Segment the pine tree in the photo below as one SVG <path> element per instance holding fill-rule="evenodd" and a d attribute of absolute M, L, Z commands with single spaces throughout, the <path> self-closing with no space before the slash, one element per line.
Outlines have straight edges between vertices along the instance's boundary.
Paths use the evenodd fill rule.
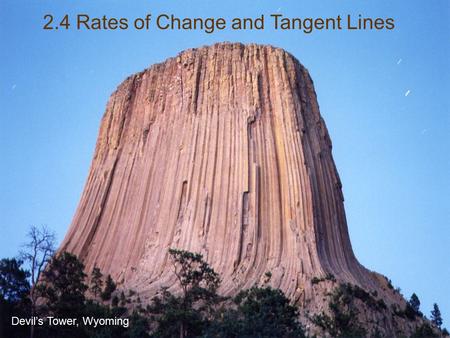
<path fill-rule="evenodd" d="M 22 268 L 23 262 L 14 258 L 10 259 L 6 258 L 0 260 L 0 299 L 14 303 L 19 302 L 25 299 L 30 289 L 30 285 L 28 280 L 30 273 Z"/>
<path fill-rule="evenodd" d="M 113 293 L 116 289 L 116 285 L 111 276 L 109 274 L 106 280 L 105 287 L 101 295 L 102 300 L 106 301 L 111 299 L 112 292 Z"/>
<path fill-rule="evenodd" d="M 84 307 L 85 296 L 84 294 L 88 287 L 84 282 L 86 277 L 84 270 L 84 266 L 74 254 L 64 252 L 52 258 L 47 269 L 42 272 L 43 277 L 41 282 L 37 286 L 40 297 L 44 298 L 48 314 L 52 314 L 56 317 L 68 318 L 80 316 Z"/>
<path fill-rule="evenodd" d="M 28 332 L 29 328 L 25 326 L 11 326 L 11 317 L 16 316 L 25 318 L 30 316 L 30 311 L 31 303 L 28 296 L 29 296 L 30 285 L 28 280 L 30 273 L 22 268 L 22 261 L 13 258 L 11 259 L 5 258 L 0 260 L 0 337 L 22 337 L 29 336 Z"/>
<path fill-rule="evenodd" d="M 97 298 L 101 293 L 102 292 L 103 282 L 102 278 L 103 276 L 99 268 L 98 267 L 94 267 L 91 274 L 91 278 L 90 282 L 91 286 L 90 285 L 90 290 L 94 296 L 95 297 Z"/>
<path fill-rule="evenodd" d="M 86 274 L 84 272 L 84 265 L 78 260 L 77 256 L 67 252 L 62 252 L 52 258 L 47 267 L 42 273 L 42 277 L 36 287 L 36 292 L 39 296 L 38 311 L 43 317 L 50 316 L 58 318 L 80 318 L 84 315 L 85 309 L 85 293 L 88 287 L 85 283 Z M 85 337 L 83 327 L 73 325 L 64 326 L 66 325 L 45 325 L 37 328 L 39 337 L 61 337 L 74 338 Z"/>
<path fill-rule="evenodd" d="M 418 297 L 415 293 L 413 293 L 410 298 L 409 303 L 412 309 L 417 313 L 419 313 L 420 309 L 420 301 Z"/>
<path fill-rule="evenodd" d="M 441 315 L 440 309 L 436 303 L 434 303 L 433 308 L 433 309 L 431 312 L 431 320 L 433 324 L 440 328 L 443 322 Z"/>

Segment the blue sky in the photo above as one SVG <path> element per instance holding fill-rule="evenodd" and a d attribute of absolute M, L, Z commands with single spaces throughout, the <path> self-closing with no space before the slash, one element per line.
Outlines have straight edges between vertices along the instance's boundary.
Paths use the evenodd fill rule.
<path fill-rule="evenodd" d="M 332 136 L 334 157 L 342 180 L 351 240 L 357 257 L 367 267 L 387 275 L 407 298 L 415 291 L 420 297 L 423 313 L 429 314 L 433 302 L 439 302 L 445 325 L 450 326 L 450 266 L 448 251 L 450 247 L 450 6 L 448 1 L 332 0 L 303 1 L 249 0 L 219 2 L 192 0 L 149 1 L 98 0 L 80 1 L 24 1 L 0 0 L 0 159 L 0 257 L 15 256 L 30 224 L 45 224 L 56 231 L 59 241 L 63 238 L 76 208 L 88 172 L 100 121 L 108 97 L 119 83 L 128 76 L 187 48 L 222 41 L 258 42 L 283 47 L 297 57 L 309 70 L 314 81 L 322 114 Z M 294 17 L 345 16 L 394 17 L 397 28 L 391 31 L 317 31 L 308 35 L 298 31 L 275 31 L 269 27 L 262 31 L 222 31 L 207 35 L 202 31 L 111 31 L 43 30 L 43 16 L 49 13 L 60 19 L 66 13 L 71 18 L 79 12 L 93 16 L 134 17 L 164 13 L 195 17 L 220 16 L 228 18 L 276 13 Z"/>

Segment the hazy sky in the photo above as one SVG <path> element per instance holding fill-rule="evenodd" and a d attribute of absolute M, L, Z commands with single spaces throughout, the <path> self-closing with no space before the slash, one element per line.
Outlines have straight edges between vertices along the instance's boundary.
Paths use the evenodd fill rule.
<path fill-rule="evenodd" d="M 34 1 L 0 0 L 0 215 L 0 257 L 15 256 L 30 225 L 44 224 L 56 231 L 60 241 L 69 226 L 87 176 L 100 122 L 108 97 L 119 83 L 128 76 L 187 48 L 222 41 L 258 42 L 283 47 L 299 59 L 309 70 L 314 81 L 322 114 L 327 124 L 333 143 L 333 153 L 342 180 L 351 240 L 357 257 L 367 267 L 387 275 L 407 298 L 415 291 L 421 300 L 423 312 L 428 315 L 434 301 L 439 303 L 444 319 L 444 326 L 450 327 L 450 196 L 450 1 L 332 0 L 284 0 L 230 0 L 221 2 L 190 0 L 141 1 L 109 0 L 67 1 Z M 153 25 L 150 31 L 76 31 L 74 21 L 69 30 L 48 31 L 42 30 L 44 14 L 52 14 L 59 20 L 67 13 L 71 20 L 80 12 L 91 16 L 134 17 L 167 13 L 182 17 L 211 16 L 228 18 L 278 13 L 293 17 L 328 17 L 345 16 L 394 17 L 396 28 L 390 31 L 317 31 L 308 35 L 298 31 L 276 31 L 268 27 L 263 31 L 239 31 L 225 30 L 210 35 L 200 31 L 182 32 L 156 31 Z"/>

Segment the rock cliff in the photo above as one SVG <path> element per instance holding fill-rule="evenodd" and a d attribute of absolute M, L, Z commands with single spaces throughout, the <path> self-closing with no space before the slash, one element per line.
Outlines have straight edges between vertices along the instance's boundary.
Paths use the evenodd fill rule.
<path fill-rule="evenodd" d="M 266 272 L 271 271 L 270 285 L 281 289 L 302 308 L 312 312 L 320 311 L 325 305 L 325 293 L 341 282 L 354 284 L 377 294 L 389 306 L 395 304 L 404 305 L 404 300 L 389 288 L 385 278 L 364 268 L 355 257 L 349 240 L 340 181 L 332 156 L 330 138 L 320 113 L 312 81 L 306 69 L 291 55 L 283 50 L 269 46 L 222 43 L 213 46 L 191 49 L 126 79 L 111 96 L 102 120 L 94 156 L 85 188 L 71 226 L 60 249 L 80 255 L 89 272 L 95 264 L 118 281 L 121 287 L 136 290 L 146 302 L 161 286 L 174 284 L 174 277 L 167 253 L 168 248 L 178 248 L 201 253 L 222 277 L 221 294 L 230 295 L 264 280 Z M 386 318 L 385 332 L 395 332 L 396 323 Z M 365 318 L 378 319 L 377 315 L 367 313 Z M 311 283 L 312 278 L 320 279 L 321 283 Z"/>

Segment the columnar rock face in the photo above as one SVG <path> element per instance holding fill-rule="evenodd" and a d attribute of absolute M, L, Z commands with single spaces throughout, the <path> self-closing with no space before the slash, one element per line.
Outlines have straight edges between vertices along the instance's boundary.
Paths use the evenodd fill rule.
<path fill-rule="evenodd" d="M 61 247 L 80 256 L 90 271 L 95 264 L 118 281 L 121 286 L 131 288 L 150 298 L 162 285 L 174 285 L 174 276 L 167 252 L 168 248 L 178 248 L 201 253 L 222 277 L 221 293 L 230 295 L 264 280 L 266 272 L 271 271 L 270 284 L 285 291 L 288 297 L 303 305 L 313 307 L 319 305 L 317 291 L 311 284 L 311 278 L 333 274 L 338 281 L 349 282 L 383 294 L 385 287 L 384 279 L 361 266 L 353 255 L 347 228 L 340 181 L 331 154 L 331 142 L 324 122 L 320 114 L 312 81 L 306 69 L 291 55 L 280 49 L 269 46 L 221 43 L 212 46 L 188 50 L 125 80 L 111 97 L 102 120 L 94 157 L 87 182 L 72 224 Z"/>

